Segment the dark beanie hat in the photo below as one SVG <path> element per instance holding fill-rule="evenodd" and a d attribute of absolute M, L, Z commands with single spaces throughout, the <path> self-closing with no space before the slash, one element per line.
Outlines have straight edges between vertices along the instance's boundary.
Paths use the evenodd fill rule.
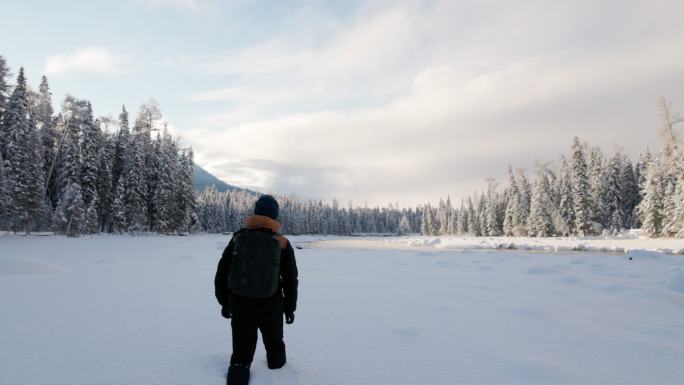
<path fill-rule="evenodd" d="M 279 212 L 279 205 L 275 198 L 270 195 L 263 195 L 255 202 L 254 215 L 261 215 L 269 217 L 275 220 L 278 216 Z"/>

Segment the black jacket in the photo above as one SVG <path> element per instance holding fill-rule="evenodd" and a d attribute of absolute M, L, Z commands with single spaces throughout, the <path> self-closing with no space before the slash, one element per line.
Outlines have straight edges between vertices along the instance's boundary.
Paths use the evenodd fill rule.
<path fill-rule="evenodd" d="M 224 307 L 230 305 L 234 311 L 241 307 L 248 307 L 259 310 L 273 312 L 294 312 L 296 308 L 298 289 L 298 273 L 294 251 L 288 240 L 285 248 L 281 250 L 280 277 L 280 284 L 275 294 L 269 298 L 259 299 L 246 298 L 235 294 L 232 294 L 228 284 L 234 243 L 234 235 L 240 232 L 253 230 L 242 229 L 234 234 L 224 251 L 218 265 L 214 281 L 215 287 L 215 295 L 220 305 Z"/>

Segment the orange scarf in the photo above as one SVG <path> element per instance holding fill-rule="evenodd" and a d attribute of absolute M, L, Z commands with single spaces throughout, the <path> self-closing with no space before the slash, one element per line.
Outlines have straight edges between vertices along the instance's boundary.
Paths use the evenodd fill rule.
<path fill-rule="evenodd" d="M 244 227 L 251 230 L 256 229 L 265 228 L 270 230 L 276 233 L 282 228 L 279 222 L 269 217 L 260 215 L 253 215 L 245 218 L 244 223 Z M 285 249 L 287 245 L 288 241 L 284 236 L 280 235 L 276 235 L 277 238 L 280 244 L 281 249 Z"/>

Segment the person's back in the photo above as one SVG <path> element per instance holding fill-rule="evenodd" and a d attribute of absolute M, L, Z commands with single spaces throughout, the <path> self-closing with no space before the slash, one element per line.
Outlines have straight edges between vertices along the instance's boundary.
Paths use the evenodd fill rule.
<path fill-rule="evenodd" d="M 280 224 L 276 221 L 279 209 L 277 201 L 272 196 L 264 195 L 255 204 L 254 216 L 246 217 L 244 227 L 235 233 L 225 249 L 219 262 L 215 279 L 215 295 L 222 308 L 222 315 L 226 318 L 231 318 L 233 352 L 231 356 L 227 379 L 228 385 L 240 385 L 247 384 L 249 380 L 249 369 L 253 359 L 257 341 L 257 329 L 261 332 L 267 355 L 267 362 L 269 369 L 279 369 L 286 363 L 285 345 L 283 341 L 283 313 L 288 324 L 293 323 L 297 300 L 298 274 L 294 251 L 288 240 L 279 234 Z"/>

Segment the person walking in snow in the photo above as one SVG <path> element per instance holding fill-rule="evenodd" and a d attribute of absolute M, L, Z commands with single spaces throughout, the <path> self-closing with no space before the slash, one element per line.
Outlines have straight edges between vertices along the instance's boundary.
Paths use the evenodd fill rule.
<path fill-rule="evenodd" d="M 283 314 L 288 325 L 294 322 L 298 290 L 298 272 L 293 248 L 287 239 L 278 233 L 281 227 L 277 219 L 279 211 L 279 204 L 271 195 L 263 195 L 256 202 L 253 215 L 245 219 L 243 228 L 233 234 L 219 261 L 214 283 L 216 297 L 222 308 L 221 312 L 224 318 L 231 319 L 232 339 L 232 352 L 227 377 L 227 385 L 244 385 L 249 382 L 250 370 L 258 339 L 257 330 L 261 333 L 266 352 L 268 369 L 278 369 L 286 364 L 286 353 L 283 338 Z"/>

